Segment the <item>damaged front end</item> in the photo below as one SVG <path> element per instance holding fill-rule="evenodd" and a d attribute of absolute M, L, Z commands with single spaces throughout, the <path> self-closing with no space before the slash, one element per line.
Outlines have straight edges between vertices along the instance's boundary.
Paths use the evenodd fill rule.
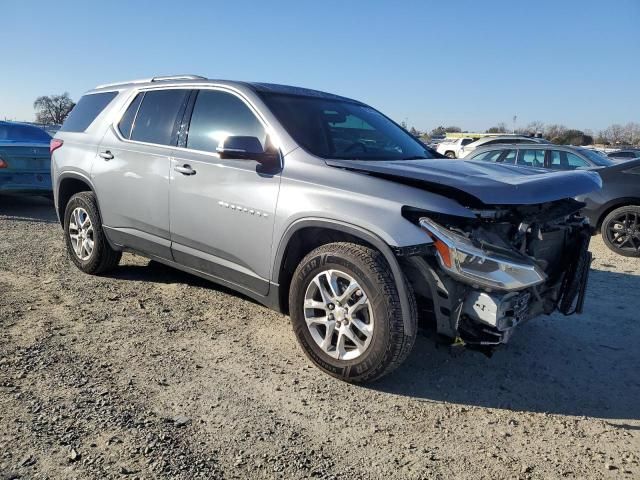
<path fill-rule="evenodd" d="M 489 353 L 497 346 L 508 341 L 516 326 L 541 314 L 550 314 L 556 310 L 568 315 L 581 312 L 592 257 L 588 250 L 590 231 L 587 221 L 578 213 L 583 204 L 572 199 L 564 199 L 537 205 L 516 206 L 502 205 L 474 210 L 475 219 L 445 216 L 409 209 L 404 212 L 405 216 L 421 226 L 433 243 L 424 254 L 410 257 L 408 269 L 409 275 L 418 294 L 431 300 L 434 315 L 437 321 L 438 332 L 470 347 Z M 416 275 L 423 281 L 416 283 Z"/>

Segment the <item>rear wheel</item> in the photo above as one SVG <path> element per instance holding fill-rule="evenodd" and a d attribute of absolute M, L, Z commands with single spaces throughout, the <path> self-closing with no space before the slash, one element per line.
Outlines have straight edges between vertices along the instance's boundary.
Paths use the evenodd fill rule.
<path fill-rule="evenodd" d="M 456 157 L 455 153 L 452 151 L 448 151 L 444 153 L 447 158 L 455 159 Z"/>
<path fill-rule="evenodd" d="M 81 192 L 72 196 L 66 206 L 64 220 L 65 241 L 70 258 L 79 269 L 86 273 L 93 274 L 98 274 L 106 272 L 118 265 L 121 257 L 121 252 L 113 250 L 108 243 L 103 231 L 94 192 Z"/>
<path fill-rule="evenodd" d="M 601 231 L 605 245 L 613 251 L 623 256 L 636 257 L 640 257 L 640 206 L 635 205 L 618 208 L 609 213 L 602 222 Z"/>
<path fill-rule="evenodd" d="M 397 288 L 387 262 L 381 253 L 364 246 L 348 243 L 332 243 L 318 248 L 304 258 L 294 273 L 289 298 L 290 314 L 295 333 L 306 355 L 321 369 L 334 376 L 350 382 L 361 382 L 374 380 L 390 372 L 403 362 L 410 352 L 415 340 L 416 309 L 414 296 L 408 284 L 410 315 L 413 324 L 412 335 L 405 331 Z"/>

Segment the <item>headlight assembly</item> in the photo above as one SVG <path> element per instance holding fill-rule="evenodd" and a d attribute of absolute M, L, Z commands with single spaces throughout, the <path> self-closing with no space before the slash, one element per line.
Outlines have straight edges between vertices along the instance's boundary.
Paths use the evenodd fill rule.
<path fill-rule="evenodd" d="M 467 238 L 451 231 L 424 216 L 420 221 L 421 226 L 433 240 L 437 252 L 437 256 L 440 266 L 450 274 L 463 282 L 484 288 L 510 291 L 519 290 L 542 283 L 546 280 L 546 275 L 537 265 L 522 258 L 511 257 L 477 247 Z"/>

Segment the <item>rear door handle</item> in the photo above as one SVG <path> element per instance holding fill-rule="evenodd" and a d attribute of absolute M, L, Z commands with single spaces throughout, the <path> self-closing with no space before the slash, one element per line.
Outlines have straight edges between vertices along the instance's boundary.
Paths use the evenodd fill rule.
<path fill-rule="evenodd" d="M 108 149 L 107 151 L 101 152 L 100 151 L 99 156 L 105 160 L 110 160 L 114 158 L 114 156 Z"/>
<path fill-rule="evenodd" d="M 195 175 L 196 171 L 189 165 L 185 164 L 181 166 L 176 166 L 175 165 L 174 170 L 184 175 L 190 176 L 191 175 Z"/>

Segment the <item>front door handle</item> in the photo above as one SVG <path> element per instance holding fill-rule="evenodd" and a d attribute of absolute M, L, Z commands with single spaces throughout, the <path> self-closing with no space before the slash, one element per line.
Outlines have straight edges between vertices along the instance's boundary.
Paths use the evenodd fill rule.
<path fill-rule="evenodd" d="M 99 156 L 105 160 L 110 160 L 114 158 L 114 156 L 108 149 L 107 151 L 101 152 L 100 151 Z"/>
<path fill-rule="evenodd" d="M 181 166 L 176 166 L 175 165 L 174 170 L 184 175 L 190 176 L 191 175 L 195 175 L 196 171 L 189 165 L 185 164 Z"/>

